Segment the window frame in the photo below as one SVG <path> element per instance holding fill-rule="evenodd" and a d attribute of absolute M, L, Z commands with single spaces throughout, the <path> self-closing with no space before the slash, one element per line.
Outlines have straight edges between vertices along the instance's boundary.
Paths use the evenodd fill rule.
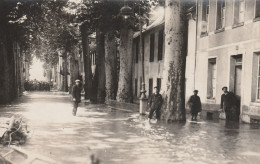
<path fill-rule="evenodd" d="M 157 86 L 159 91 L 161 90 L 161 86 L 162 78 L 157 78 L 156 81 L 157 84 L 155 85 Z M 159 82 L 160 84 L 161 85 L 158 84 Z"/>
<path fill-rule="evenodd" d="M 233 27 L 237 27 L 238 25 L 238 27 L 243 25 L 245 21 L 245 16 L 246 4 L 245 0 L 237 0 L 233 0 Z M 239 19 L 240 21 L 240 11 L 241 13 L 240 7 L 240 3 L 243 1 L 244 5 L 243 17 L 243 21 L 240 22 Z M 236 2 L 238 1 L 238 22 L 235 22 L 235 14 Z"/>
<path fill-rule="evenodd" d="M 149 78 L 149 94 L 148 92 L 149 96 L 148 94 L 149 98 L 153 93 L 153 78 Z"/>
<path fill-rule="evenodd" d="M 210 6 L 210 0 L 207 0 L 208 1 L 208 5 L 207 5 L 205 10 L 206 10 L 205 12 L 206 16 L 205 14 L 206 21 L 205 21 L 207 24 L 207 28 L 206 32 L 201 32 L 201 35 L 205 35 L 208 34 L 209 30 L 209 20 Z M 204 22 L 203 18 L 204 10 L 203 11 L 204 7 L 204 1 L 206 1 L 206 0 L 202 0 L 201 3 L 202 3 L 201 6 L 202 6 L 201 9 L 202 16 L 201 17 L 201 22 Z M 202 29 L 203 24 L 201 27 Z M 208 10 L 208 15 L 207 13 Z"/>
<path fill-rule="evenodd" d="M 216 0 L 216 15 L 215 20 L 216 20 L 215 24 L 215 28 L 216 32 L 220 32 L 224 30 L 226 24 L 225 20 L 226 22 L 226 0 Z M 220 21 L 222 22 L 221 23 L 221 28 L 217 28 L 218 26 L 218 2 L 220 1 L 224 1 L 225 8 L 224 21 Z M 221 10 L 220 13 L 221 11 L 220 15 L 222 12 L 222 5 L 221 8 Z M 220 17 L 222 17 L 221 14 Z M 219 19 L 222 20 L 222 18 Z M 223 22 L 224 22 L 224 26 L 223 23 Z"/>
<path fill-rule="evenodd" d="M 137 98 L 138 92 L 138 78 L 135 78 L 135 95 Z"/>
<path fill-rule="evenodd" d="M 150 62 L 154 62 L 154 55 L 155 43 L 154 45 L 155 41 L 155 33 L 151 33 L 150 36 L 150 55 L 149 60 Z"/>
<path fill-rule="evenodd" d="M 258 0 L 254 0 L 254 21 L 260 21 L 260 15 L 258 16 L 256 16 L 256 8 L 257 4 L 256 6 L 256 1 L 259 1 L 260 4 L 260 1 Z M 259 9 L 260 11 L 260 6 Z"/>
<path fill-rule="evenodd" d="M 162 30 L 159 30 L 158 35 L 158 52 L 157 59 L 158 61 L 162 61 L 163 59 L 163 54 L 164 40 L 164 29 L 160 29 Z M 161 33 L 162 35 L 162 40 L 160 40 L 161 38 Z"/>
<path fill-rule="evenodd" d="M 260 81 L 259 79 L 260 77 L 260 69 L 259 71 L 260 65 L 260 54 L 258 55 L 257 56 L 257 61 L 258 59 L 257 67 L 258 71 L 257 72 L 257 82 L 256 86 L 257 84 L 256 91 L 256 101 L 259 102 L 260 102 L 260 94 L 257 94 L 260 92 L 258 92 L 260 89 L 259 85 Z"/>
<path fill-rule="evenodd" d="M 136 48 L 135 46 L 136 50 L 136 51 L 135 54 L 136 52 L 135 57 L 136 58 L 135 61 L 136 65 L 139 61 L 140 51 L 140 38 L 137 37 L 136 42 L 136 46 L 135 44 Z"/>
<path fill-rule="evenodd" d="M 207 97 L 206 99 L 210 100 L 214 100 L 216 99 L 216 95 L 217 79 L 217 58 L 215 57 L 211 57 L 213 58 L 208 58 L 208 65 L 207 80 Z M 214 74 L 213 72 L 213 68 L 211 65 L 211 70 L 209 70 L 210 63 L 212 66 L 213 64 L 213 62 L 209 60 L 214 60 L 215 70 L 216 77 L 215 78 L 215 85 L 213 86 L 213 78 Z M 209 81 L 209 71 L 211 71 L 211 78 Z M 209 91 L 209 82 L 211 83 L 211 87 L 210 90 L 212 91 Z M 209 97 L 209 92 L 213 92 L 212 93 L 211 97 Z M 214 88 L 215 88 L 215 93 L 214 91 L 213 87 Z"/>

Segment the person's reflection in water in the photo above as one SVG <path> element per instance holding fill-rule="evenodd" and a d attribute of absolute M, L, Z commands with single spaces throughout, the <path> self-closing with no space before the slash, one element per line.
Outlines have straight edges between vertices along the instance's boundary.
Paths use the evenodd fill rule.
<path fill-rule="evenodd" d="M 220 133 L 222 139 L 220 144 L 221 146 L 222 151 L 220 151 L 224 154 L 221 154 L 227 158 L 234 157 L 238 148 L 239 140 L 239 123 L 235 121 L 234 122 L 230 121 L 226 121 L 225 123 L 225 127 L 223 127 L 224 131 L 223 130 L 221 135 Z M 233 151 L 230 151 L 231 150 Z"/>
<path fill-rule="evenodd" d="M 239 122 L 231 121 L 226 121 L 225 126 L 227 129 L 239 129 Z"/>

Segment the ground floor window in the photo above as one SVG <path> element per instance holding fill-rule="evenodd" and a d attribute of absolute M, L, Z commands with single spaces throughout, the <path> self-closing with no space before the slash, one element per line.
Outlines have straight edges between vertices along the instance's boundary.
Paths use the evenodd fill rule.
<path fill-rule="evenodd" d="M 138 79 L 135 79 L 135 89 L 134 94 L 135 92 L 135 97 L 137 97 L 137 93 L 138 91 L 137 90 L 138 86 L 137 88 L 138 84 Z"/>
<path fill-rule="evenodd" d="M 151 79 L 153 78 L 149 79 L 149 98 L 152 94 L 153 92 L 153 79 Z"/>
<path fill-rule="evenodd" d="M 159 92 L 161 88 L 161 78 L 157 78 L 157 85 Z"/>
<path fill-rule="evenodd" d="M 212 58 L 208 60 L 208 75 L 207 90 L 207 99 L 215 99 L 216 93 L 216 77 L 217 73 L 216 66 L 216 58 Z"/>
<path fill-rule="evenodd" d="M 140 92 L 142 89 L 142 77 L 140 77 Z"/>
<path fill-rule="evenodd" d="M 260 100 L 260 55 L 257 55 L 257 62 L 258 60 L 257 67 L 257 71 L 258 69 L 257 76 L 257 100 Z"/>

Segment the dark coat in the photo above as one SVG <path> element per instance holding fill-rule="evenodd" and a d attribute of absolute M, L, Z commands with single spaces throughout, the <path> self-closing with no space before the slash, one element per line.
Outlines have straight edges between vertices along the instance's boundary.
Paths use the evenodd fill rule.
<path fill-rule="evenodd" d="M 162 95 L 158 93 L 159 94 L 154 94 L 156 93 L 152 94 L 149 100 L 149 107 L 153 109 L 160 110 L 161 106 L 162 106 L 163 100 Z"/>
<path fill-rule="evenodd" d="M 223 109 L 225 111 L 226 115 L 226 120 L 231 121 L 239 121 L 240 110 L 238 101 L 236 97 L 232 92 L 228 92 L 227 94 L 222 94 L 221 99 L 221 109 Z"/>
<path fill-rule="evenodd" d="M 227 94 L 222 94 L 221 97 L 221 102 L 220 107 L 221 109 L 228 110 L 232 108 L 232 107 L 236 107 L 237 105 L 237 100 L 235 96 L 232 92 L 228 92 Z"/>
<path fill-rule="evenodd" d="M 192 115 L 193 114 L 197 114 L 195 113 L 201 112 L 201 104 L 200 97 L 196 95 L 193 95 L 189 98 L 188 103 L 189 107 L 190 107 Z"/>
<path fill-rule="evenodd" d="M 76 85 L 74 85 L 72 89 L 72 97 L 76 99 L 77 102 L 80 102 L 81 100 L 81 87 Z"/>

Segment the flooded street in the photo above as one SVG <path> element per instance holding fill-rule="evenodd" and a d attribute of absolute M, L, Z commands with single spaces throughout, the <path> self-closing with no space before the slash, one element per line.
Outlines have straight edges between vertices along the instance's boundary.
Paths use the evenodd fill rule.
<path fill-rule="evenodd" d="M 72 116 L 72 106 L 69 96 L 65 94 L 42 92 L 33 92 L 21 97 L 14 105 L 4 106 L 0 106 L 0 117 L 11 117 L 13 114 L 22 116 L 28 124 L 28 128 L 31 132 L 28 141 L 21 147 L 26 150 L 41 154 L 66 164 L 78 163 L 81 164 L 90 163 L 90 155 L 94 154 L 105 164 L 146 164 L 190 163 L 260 163 L 260 129 L 251 129 L 249 124 L 232 125 L 226 126 L 224 121 L 212 121 L 202 120 L 198 123 L 192 123 L 188 121 L 184 124 L 165 124 L 164 122 L 152 123 L 147 122 L 146 116 L 141 116 L 137 113 L 129 113 L 112 110 L 104 105 L 97 105 L 81 103 L 76 117 Z"/>

